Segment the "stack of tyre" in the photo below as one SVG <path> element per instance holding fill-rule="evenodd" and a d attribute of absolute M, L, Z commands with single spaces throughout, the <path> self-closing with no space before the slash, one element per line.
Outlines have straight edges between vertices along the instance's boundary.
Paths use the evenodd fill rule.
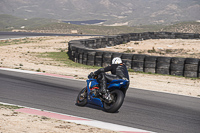
<path fill-rule="evenodd" d="M 123 43 L 123 37 L 121 35 L 117 35 L 117 43 L 118 45 Z"/>
<path fill-rule="evenodd" d="M 107 39 L 108 45 L 106 46 L 114 46 L 115 44 L 114 45 L 115 40 L 114 36 L 108 36 Z"/>
<path fill-rule="evenodd" d="M 137 72 L 144 72 L 144 63 L 146 55 L 141 55 L 143 54 L 139 55 L 141 54 L 134 54 L 133 56 L 132 65 L 132 69 Z"/>
<path fill-rule="evenodd" d="M 127 34 L 120 34 L 122 39 L 122 43 L 126 43 L 130 41 L 129 36 L 131 35 Z"/>
<path fill-rule="evenodd" d="M 71 52 L 70 50 L 71 54 L 70 59 L 74 61 L 75 61 L 75 58 L 76 48 L 77 47 L 73 46 L 71 48 Z"/>
<path fill-rule="evenodd" d="M 198 74 L 199 79 L 200 77 L 200 61 L 199 63 Z"/>
<path fill-rule="evenodd" d="M 88 50 L 87 53 L 87 65 L 94 66 L 95 64 L 95 56 L 96 52 L 93 50 Z"/>
<path fill-rule="evenodd" d="M 78 63 L 83 64 L 83 49 L 82 48 L 78 48 Z"/>
<path fill-rule="evenodd" d="M 130 35 L 130 41 L 138 41 L 139 39 L 139 33 L 132 33 L 128 34 Z"/>
<path fill-rule="evenodd" d="M 169 75 L 170 73 L 170 69 L 171 57 L 158 57 L 157 60 L 156 69 L 156 73 L 161 74 L 165 74 Z"/>
<path fill-rule="evenodd" d="M 146 56 L 145 59 L 144 68 L 144 72 L 149 73 L 156 73 L 156 71 L 157 57 L 155 56 Z"/>
<path fill-rule="evenodd" d="M 111 52 L 107 52 L 107 51 L 103 53 L 103 58 L 102 67 L 105 67 L 111 64 L 112 54 Z"/>
<path fill-rule="evenodd" d="M 80 49 L 76 47 L 75 47 L 74 60 L 74 62 L 78 63 L 79 54 L 78 50 Z"/>
<path fill-rule="evenodd" d="M 160 39 L 165 39 L 170 38 L 167 36 L 169 35 L 164 32 L 159 32 L 161 33 L 157 34 L 157 37 Z"/>
<path fill-rule="evenodd" d="M 105 48 L 106 47 L 108 42 L 107 43 L 107 38 L 106 37 L 102 37 L 101 40 L 101 48 Z"/>
<path fill-rule="evenodd" d="M 171 61 L 170 71 L 171 69 L 171 75 L 178 76 L 183 76 L 184 74 L 184 68 L 185 62 L 185 58 L 172 58 Z"/>
<path fill-rule="evenodd" d="M 143 39 L 144 40 L 151 39 L 149 32 L 144 32 L 146 33 L 142 33 L 142 35 L 141 35 Z"/>
<path fill-rule="evenodd" d="M 186 77 L 195 78 L 199 77 L 199 68 L 200 70 L 199 66 L 200 60 L 196 58 L 186 58 L 185 64 L 185 68 L 184 75 Z"/>
<path fill-rule="evenodd" d="M 87 42 L 86 47 L 91 48 L 96 48 L 96 40 L 94 39 L 88 39 Z"/>
<path fill-rule="evenodd" d="M 87 52 L 88 50 L 87 49 L 83 49 L 82 60 L 82 64 L 87 65 L 87 56 L 88 58 Z"/>
<path fill-rule="evenodd" d="M 96 51 L 95 58 L 95 66 L 97 66 L 101 67 L 102 66 L 103 58 L 103 51 Z"/>
<path fill-rule="evenodd" d="M 101 38 L 95 38 L 96 42 L 96 46 L 95 49 L 101 48 L 102 47 L 102 43 Z"/>

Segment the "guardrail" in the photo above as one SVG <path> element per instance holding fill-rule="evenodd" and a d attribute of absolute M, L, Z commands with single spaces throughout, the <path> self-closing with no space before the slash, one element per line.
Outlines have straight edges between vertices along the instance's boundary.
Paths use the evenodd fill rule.
<path fill-rule="evenodd" d="M 137 33 L 121 34 L 113 36 L 107 36 L 96 38 L 87 39 L 81 40 L 73 40 L 68 43 L 68 52 L 69 58 L 75 62 L 87 65 L 104 67 L 110 64 L 114 57 L 121 57 L 122 60 L 126 65 L 128 69 L 133 69 L 134 71 L 138 71 L 150 73 L 154 73 L 171 75 L 188 77 L 192 78 L 196 78 L 200 77 L 200 58 L 184 58 L 172 57 L 156 56 L 152 56 L 141 54 L 134 54 L 120 53 L 104 51 L 96 50 L 99 48 L 103 48 L 107 46 L 113 46 L 118 45 L 132 41 L 137 41 L 151 39 L 200 39 L 200 34 L 186 33 L 159 32 L 146 32 L 144 33 Z"/>

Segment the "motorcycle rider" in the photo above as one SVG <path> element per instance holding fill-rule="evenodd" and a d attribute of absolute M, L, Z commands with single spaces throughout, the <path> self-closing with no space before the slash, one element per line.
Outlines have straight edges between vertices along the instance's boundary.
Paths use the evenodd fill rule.
<path fill-rule="evenodd" d="M 100 86 L 99 93 L 103 94 L 107 94 L 106 87 L 107 83 L 108 81 L 108 83 L 112 81 L 112 80 L 119 79 L 129 80 L 129 76 L 128 71 L 125 64 L 123 64 L 121 58 L 119 57 L 115 57 L 114 59 L 113 57 L 112 64 L 104 68 L 101 68 L 96 71 L 93 73 L 90 74 L 93 75 L 100 75 L 101 79 L 100 82 Z M 104 72 L 109 72 L 107 71 L 111 71 L 111 74 L 108 74 Z M 124 95 L 126 93 L 126 89 L 125 91 Z M 128 86 L 127 87 L 128 89 Z"/>

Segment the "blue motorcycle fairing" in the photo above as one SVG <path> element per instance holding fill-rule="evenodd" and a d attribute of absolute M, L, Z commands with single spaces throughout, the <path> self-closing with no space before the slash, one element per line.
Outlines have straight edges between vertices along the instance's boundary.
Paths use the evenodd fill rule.
<path fill-rule="evenodd" d="M 88 103 L 97 105 L 101 107 L 103 107 L 103 103 L 100 98 L 96 98 L 93 92 L 92 93 L 90 89 L 94 87 L 99 86 L 99 84 L 96 79 L 93 79 L 91 78 L 87 80 L 87 90 L 88 98 L 87 96 L 88 102 Z M 125 88 L 127 87 L 129 81 L 121 79 L 116 79 L 118 80 L 114 80 L 109 83 L 107 83 L 107 87 L 108 85 L 107 89 L 112 90 L 116 89 Z"/>
<path fill-rule="evenodd" d="M 87 85 L 89 88 L 87 89 L 89 89 L 94 86 L 99 84 L 96 79 L 88 79 L 87 81 Z"/>
<path fill-rule="evenodd" d="M 99 84 L 96 79 L 88 79 L 87 82 L 87 90 L 88 96 L 87 100 L 88 98 L 88 103 L 97 105 L 101 107 L 103 107 L 103 104 L 100 98 L 96 98 L 94 94 L 92 93 L 91 92 L 90 88 L 92 88 L 94 86 L 98 86 Z"/>
<path fill-rule="evenodd" d="M 107 83 L 108 85 L 108 89 L 119 89 L 123 87 L 124 88 L 126 88 L 127 84 L 129 81 L 121 79 L 116 79 L 118 80 L 113 80 L 109 83 Z"/>

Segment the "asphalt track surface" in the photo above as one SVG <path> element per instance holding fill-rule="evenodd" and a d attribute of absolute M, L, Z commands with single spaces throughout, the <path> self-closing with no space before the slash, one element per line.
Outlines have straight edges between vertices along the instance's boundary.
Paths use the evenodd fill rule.
<path fill-rule="evenodd" d="M 46 76 L 40 75 L 30 74 L 0 70 L 0 102 L 20 105 L 50 111 L 78 116 L 97 120 L 132 127 L 146 130 L 161 133 L 200 133 L 200 99 L 191 97 L 182 96 L 169 94 L 156 92 L 141 90 L 142 89 L 129 88 L 124 102 L 118 113 L 113 113 L 113 114 L 104 112 L 101 108 L 93 105 L 88 105 L 85 107 L 79 107 L 75 105 L 75 102 L 77 95 L 82 88 L 86 85 L 85 81 L 66 79 Z"/>

